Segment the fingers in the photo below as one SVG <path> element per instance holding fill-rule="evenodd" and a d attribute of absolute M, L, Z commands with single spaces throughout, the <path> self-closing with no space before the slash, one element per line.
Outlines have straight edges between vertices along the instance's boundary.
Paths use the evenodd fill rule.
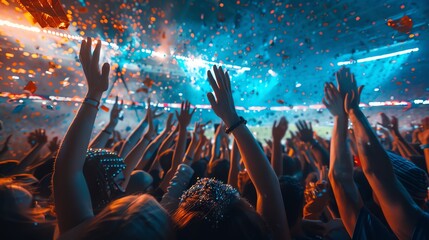
<path fill-rule="evenodd" d="M 218 84 L 214 78 L 211 72 L 210 71 L 209 69 L 207 72 L 209 83 L 211 86 L 217 97 L 218 96 L 220 95 L 220 90 Z"/>
<path fill-rule="evenodd" d="M 223 70 L 222 72 L 222 67 L 217 68 L 217 67 L 215 64 L 213 67 L 213 70 L 215 74 L 218 85 L 220 89 L 226 89 L 226 87 L 224 83 L 225 82 L 224 79 Z"/>
<path fill-rule="evenodd" d="M 358 89 L 358 99 L 360 99 L 361 94 L 364 87 L 364 85 L 361 85 Z"/>
<path fill-rule="evenodd" d="M 85 50 L 83 53 L 84 57 L 86 60 L 86 70 L 90 70 L 87 68 L 90 68 L 91 58 L 92 39 L 89 36 L 86 41 L 86 45 Z"/>
<path fill-rule="evenodd" d="M 90 68 L 94 70 L 92 71 L 99 71 L 99 60 L 101 48 L 101 40 L 98 40 L 94 51 L 92 55 L 91 64 Z"/>
<path fill-rule="evenodd" d="M 86 67 L 88 66 L 88 59 L 86 57 L 87 48 L 87 44 L 86 40 L 83 40 L 81 44 L 79 55 L 79 57 L 82 67 L 85 73 L 87 71 Z"/>
<path fill-rule="evenodd" d="M 231 93 L 232 93 L 231 86 L 231 82 L 228 71 L 226 71 L 225 74 L 225 81 L 227 89 L 228 92 Z"/>
<path fill-rule="evenodd" d="M 103 82 L 108 83 L 108 79 L 110 71 L 110 64 L 108 63 L 104 63 L 102 67 L 102 71 L 101 78 L 103 81 Z"/>
<path fill-rule="evenodd" d="M 328 104 L 325 98 L 324 99 L 323 97 L 322 102 L 328 109 L 330 105 Z"/>
<path fill-rule="evenodd" d="M 349 113 L 349 111 L 351 108 L 350 104 L 351 102 L 351 94 L 347 93 L 346 93 L 344 101 L 344 106 L 346 114 L 347 113 Z"/>
<path fill-rule="evenodd" d="M 211 93 L 207 93 L 207 97 L 213 109 L 216 105 L 217 104 L 214 96 L 213 93 L 209 92 Z"/>

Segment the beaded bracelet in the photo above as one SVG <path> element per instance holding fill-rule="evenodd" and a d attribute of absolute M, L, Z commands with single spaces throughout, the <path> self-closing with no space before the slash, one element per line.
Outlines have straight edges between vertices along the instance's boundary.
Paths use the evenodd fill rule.
<path fill-rule="evenodd" d="M 233 130 L 242 124 L 247 124 L 247 122 L 244 118 L 240 116 L 239 118 L 241 119 L 230 127 L 225 130 L 226 135 L 227 134 L 230 134 Z"/>
<path fill-rule="evenodd" d="M 100 102 L 94 99 L 90 98 L 85 98 L 83 102 L 83 103 L 88 104 L 96 108 L 97 109 L 98 109 Z"/>

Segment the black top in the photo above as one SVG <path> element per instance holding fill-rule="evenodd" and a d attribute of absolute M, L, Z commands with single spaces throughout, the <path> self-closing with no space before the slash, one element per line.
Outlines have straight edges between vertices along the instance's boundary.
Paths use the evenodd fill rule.
<path fill-rule="evenodd" d="M 355 228 L 352 239 L 361 240 L 384 239 L 397 239 L 381 222 L 381 221 L 368 211 L 367 207 L 363 207 L 360 212 Z"/>

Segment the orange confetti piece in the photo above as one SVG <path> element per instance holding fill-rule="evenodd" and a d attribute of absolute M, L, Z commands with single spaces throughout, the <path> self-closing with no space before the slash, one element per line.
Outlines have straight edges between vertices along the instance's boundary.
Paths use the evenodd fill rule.
<path fill-rule="evenodd" d="M 387 23 L 388 26 L 402 33 L 409 33 L 412 29 L 413 25 L 413 21 L 412 20 L 408 15 L 404 16 L 400 19 L 396 20 L 389 19 Z"/>
<path fill-rule="evenodd" d="M 31 93 L 32 94 L 36 92 L 37 88 L 37 87 L 33 81 L 29 81 L 25 87 L 24 86 L 24 91 L 27 91 Z"/>
<path fill-rule="evenodd" d="M 103 111 L 108 112 L 109 112 L 109 108 L 104 105 L 103 105 L 100 107 Z"/>

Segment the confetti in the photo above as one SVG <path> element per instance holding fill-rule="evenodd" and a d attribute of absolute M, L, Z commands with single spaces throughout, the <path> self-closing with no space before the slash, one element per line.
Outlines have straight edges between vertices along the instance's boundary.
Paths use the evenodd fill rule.
<path fill-rule="evenodd" d="M 36 92 L 37 88 L 37 87 L 33 81 L 29 81 L 25 87 L 24 86 L 24 91 L 30 93 L 30 94 L 34 94 Z"/>

